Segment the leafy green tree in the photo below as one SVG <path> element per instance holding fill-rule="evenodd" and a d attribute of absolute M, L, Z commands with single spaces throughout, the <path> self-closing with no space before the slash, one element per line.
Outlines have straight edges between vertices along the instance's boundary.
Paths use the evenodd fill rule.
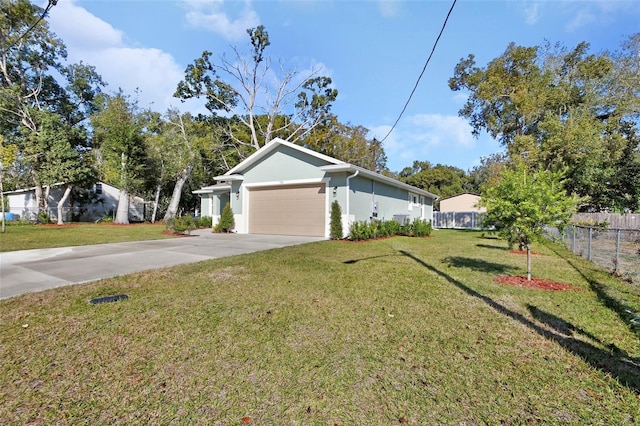
<path fill-rule="evenodd" d="M 185 69 L 185 78 L 178 85 L 174 96 L 184 100 L 192 98 L 204 98 L 208 110 L 214 115 L 232 112 L 234 120 L 228 122 L 229 126 L 224 129 L 229 139 L 238 146 L 247 147 L 250 154 L 272 140 L 275 135 L 283 135 L 287 139 L 295 142 L 320 123 L 329 112 L 332 102 L 337 98 L 337 90 L 333 89 L 331 78 L 319 76 L 320 69 L 314 69 L 305 77 L 294 71 L 282 71 L 275 84 L 269 84 L 275 80 L 267 77 L 268 74 L 276 71 L 271 65 L 271 59 L 266 54 L 266 50 L 270 43 L 269 35 L 263 25 L 247 30 L 250 40 L 250 49 L 248 54 L 244 54 L 234 47 L 232 59 L 222 55 L 216 62 L 212 58 L 212 52 L 206 51 Z M 232 125 L 235 121 L 245 129 L 246 134 L 238 133 L 238 128 Z"/>
<path fill-rule="evenodd" d="M 37 176 L 37 180 L 47 188 L 56 183 L 65 183 L 63 197 L 58 201 L 57 216 L 57 223 L 60 225 L 64 223 L 63 207 L 75 186 L 86 188 L 94 184 L 97 178 L 96 171 L 91 165 L 90 152 L 86 150 L 86 136 L 83 129 L 66 124 L 60 115 L 45 111 L 33 112 L 39 123 L 39 131 L 35 133 L 29 133 L 27 137 L 29 148 L 24 151 L 31 160 L 32 170 Z M 45 211 L 49 212 L 45 202 Z"/>
<path fill-rule="evenodd" d="M 123 94 L 119 93 L 113 96 L 103 95 L 99 111 L 91 116 L 93 131 L 94 151 L 102 180 L 119 188 L 120 195 L 114 223 L 125 224 L 129 223 L 128 215 L 130 194 L 145 187 L 145 180 L 148 176 L 148 157 L 144 140 L 141 116 L 137 110 L 135 103 L 130 102 Z"/>
<path fill-rule="evenodd" d="M 432 166 L 431 163 L 424 161 L 415 161 L 412 167 L 407 167 L 402 170 L 399 175 L 399 179 L 404 182 L 435 194 L 442 198 L 446 198 L 462 194 L 471 190 L 471 182 L 465 171 L 456 167 L 439 164 Z"/>
<path fill-rule="evenodd" d="M 16 161 L 17 157 L 17 151 L 14 145 L 5 146 L 3 137 L 0 133 L 0 200 L 2 217 L 1 232 L 5 233 L 5 212 L 9 209 L 8 198 L 5 197 L 3 184 L 5 172 L 5 169 Z"/>
<path fill-rule="evenodd" d="M 504 169 L 501 180 L 497 185 L 490 186 L 483 191 L 480 204 L 488 208 L 484 223 L 489 226 L 493 225 L 503 237 L 507 239 L 511 247 L 516 244 L 522 249 L 527 249 L 527 279 L 531 280 L 531 264 L 530 247 L 532 242 L 540 238 L 545 227 L 550 226 L 562 229 L 567 225 L 579 202 L 579 198 L 566 196 L 562 173 L 543 170 L 532 173 L 528 172 L 526 165 L 522 164 L 515 169 Z"/>
<path fill-rule="evenodd" d="M 25 0 L 10 1 L 0 0 L 0 109 L 3 118 L 0 122 L 0 130 L 5 136 L 5 143 L 16 145 L 21 163 L 22 175 L 27 179 L 22 183 L 35 185 L 38 208 L 41 213 L 45 211 L 45 200 L 42 181 L 44 177 L 58 174 L 59 164 L 51 164 L 42 149 L 42 143 L 56 145 L 59 141 L 44 141 L 44 134 L 49 133 L 51 122 L 57 122 L 70 137 L 64 136 L 62 144 L 74 140 L 72 150 L 83 144 L 86 149 L 87 141 L 79 141 L 77 137 L 85 135 L 83 125 L 87 115 L 93 111 L 95 98 L 104 84 L 93 67 L 82 64 L 65 65 L 66 51 L 64 43 L 51 32 L 44 18 L 45 10 Z M 73 163 L 78 168 L 85 168 L 84 157 L 74 156 L 79 163 Z M 56 2 L 49 2 L 48 9 Z"/>
<path fill-rule="evenodd" d="M 335 115 L 331 114 L 320 124 L 314 128 L 303 138 L 298 142 L 303 146 L 318 152 L 375 172 L 381 172 L 387 169 L 386 164 L 387 158 L 382 144 L 375 139 L 370 140 L 366 137 L 370 131 L 362 126 L 354 126 L 349 123 L 345 124 L 340 123 Z"/>
<path fill-rule="evenodd" d="M 501 56 L 491 61 L 483 68 L 476 66 L 473 54 L 459 62 L 449 83 L 450 89 L 469 91 L 469 98 L 458 114 L 469 119 L 475 135 L 485 131 L 504 144 L 511 165 L 524 160 L 531 170 L 539 168 L 556 171 L 566 170 L 566 190 L 590 197 L 584 207 L 590 209 L 635 210 L 638 206 L 634 203 L 640 188 L 620 192 L 618 187 L 612 184 L 620 173 L 621 161 L 635 161 L 627 154 L 638 149 L 637 125 L 640 101 L 640 80 L 637 76 L 639 35 L 635 35 L 623 45 L 623 51 L 616 53 L 589 54 L 589 44 L 581 43 L 569 50 L 561 46 L 523 47 L 511 44 Z M 634 167 L 623 169 L 630 174 L 623 179 L 634 182 Z"/>
<path fill-rule="evenodd" d="M 480 165 L 474 167 L 467 173 L 470 181 L 470 189 L 472 193 L 480 194 L 484 188 L 498 183 L 503 170 L 507 164 L 507 158 L 505 154 L 501 153 L 496 153 L 488 156 L 480 158 Z"/>

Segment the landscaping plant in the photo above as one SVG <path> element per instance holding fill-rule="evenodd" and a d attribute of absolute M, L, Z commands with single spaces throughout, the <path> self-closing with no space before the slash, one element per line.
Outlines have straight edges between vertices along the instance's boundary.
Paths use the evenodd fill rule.
<path fill-rule="evenodd" d="M 227 203 L 224 208 L 221 215 L 220 219 L 218 223 L 214 228 L 214 232 L 225 232 L 227 233 L 232 231 L 235 226 L 235 222 L 233 212 L 231 208 L 230 203 Z"/>
<path fill-rule="evenodd" d="M 532 242 L 542 238 L 544 227 L 551 226 L 561 230 L 565 228 L 574 212 L 579 201 L 578 197 L 568 196 L 564 189 L 562 173 L 545 170 L 540 170 L 530 174 L 525 165 L 522 164 L 514 170 L 504 169 L 500 182 L 485 189 L 482 194 L 480 205 L 485 206 L 487 211 L 484 221 L 484 226 L 493 226 L 508 242 L 511 247 L 517 244 L 521 250 L 527 249 L 527 280 L 531 280 L 531 258 L 530 247 Z"/>
<path fill-rule="evenodd" d="M 342 239 L 343 237 L 342 218 L 342 214 L 340 205 L 337 200 L 334 200 L 331 205 L 330 220 L 330 239 L 335 240 Z"/>

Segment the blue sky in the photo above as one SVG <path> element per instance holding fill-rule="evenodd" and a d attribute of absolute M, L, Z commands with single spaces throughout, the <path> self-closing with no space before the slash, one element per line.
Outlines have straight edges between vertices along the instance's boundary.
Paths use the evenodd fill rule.
<path fill-rule="evenodd" d="M 99 0 L 59 0 L 48 18 L 51 27 L 66 43 L 70 61 L 93 64 L 108 84 L 107 91 L 123 90 L 131 95 L 138 88 L 139 105 L 163 112 L 170 106 L 193 112 L 203 111 L 199 102 L 182 103 L 171 96 L 183 76 L 185 67 L 206 50 L 212 51 L 215 57 L 224 53 L 232 56 L 231 45 L 244 50 L 248 44 L 247 28 L 264 25 L 269 33 L 271 44 L 267 51 L 277 67 L 279 61 L 288 69 L 304 73 L 315 67 L 331 78 L 340 95 L 332 108 L 341 121 L 369 128 L 371 137 L 383 138 L 398 117 L 421 71 L 451 5 L 451 1 L 388 0 L 375 1 L 317 0 L 286 1 L 282 0 L 231 1 L 225 0 Z M 467 170 L 478 164 L 480 158 L 502 150 L 499 144 L 485 135 L 473 139 L 468 123 L 456 114 L 467 97 L 448 88 L 448 81 L 460 59 L 473 52 L 479 66 L 502 54 L 510 42 L 525 46 L 542 45 L 545 41 L 560 42 L 570 48 L 582 41 L 590 42 L 592 53 L 618 49 L 622 40 L 640 30 L 640 1 L 474 1 L 458 0 L 434 55 L 403 117 L 384 144 L 390 170 L 399 171 L 416 160 L 451 165 Z"/>

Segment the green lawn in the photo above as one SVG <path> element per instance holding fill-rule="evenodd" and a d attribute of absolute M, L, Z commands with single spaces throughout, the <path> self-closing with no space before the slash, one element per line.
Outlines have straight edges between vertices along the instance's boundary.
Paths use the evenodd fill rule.
<path fill-rule="evenodd" d="M 507 252 L 505 243 L 479 233 L 441 230 L 424 239 L 400 237 L 361 243 L 329 241 L 221 259 L 22 296 L 0 302 L 0 424 L 316 424 L 321 425 L 458 424 L 640 424 L 640 332 L 627 311 L 640 312 L 639 289 L 619 281 L 554 244 L 534 246 L 533 276 L 575 285 L 573 291 L 544 291 L 503 285 L 492 280 L 495 275 L 525 274 L 525 257 Z M 87 301 L 95 296 L 128 293 L 129 300 L 92 306 Z"/>
<path fill-rule="evenodd" d="M 132 225 L 96 224 L 45 225 L 39 225 L 11 223 L 6 226 L 6 231 L 0 234 L 0 252 L 44 248 L 48 248 L 134 241 L 158 239 L 172 237 L 161 234 L 166 228 L 164 224 L 136 224 Z"/>

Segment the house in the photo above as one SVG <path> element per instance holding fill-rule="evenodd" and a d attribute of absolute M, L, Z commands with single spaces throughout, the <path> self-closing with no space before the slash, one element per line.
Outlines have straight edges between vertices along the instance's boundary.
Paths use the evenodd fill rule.
<path fill-rule="evenodd" d="M 478 206 L 481 197 L 470 193 L 465 193 L 456 196 L 443 199 L 439 201 L 439 211 L 434 213 L 433 224 L 434 228 L 456 228 L 475 229 L 482 228 L 482 222 L 487 208 Z"/>
<path fill-rule="evenodd" d="M 464 193 L 456 196 L 443 199 L 440 200 L 439 205 L 440 207 L 439 212 L 486 212 L 486 208 L 477 206 L 481 198 L 480 196 L 468 193 Z"/>
<path fill-rule="evenodd" d="M 299 235 L 329 237 L 331 203 L 336 200 L 340 204 L 344 234 L 348 232 L 349 224 L 355 221 L 368 221 L 373 219 L 406 221 L 418 218 L 431 220 L 436 195 L 393 179 L 316 152 L 295 144 L 276 138 L 223 175 L 215 178 L 216 184 L 193 191 L 201 196 L 201 215 L 212 217 L 214 225 L 218 222 L 223 209 L 228 202 L 234 214 L 236 233 Z"/>
<path fill-rule="evenodd" d="M 117 208 L 120 190 L 113 186 L 99 181 L 90 189 L 75 188 L 63 207 L 63 221 L 68 222 L 72 221 L 87 222 L 95 222 L 105 217 L 111 217 L 115 212 Z M 4 192 L 9 202 L 9 212 L 14 219 L 37 220 L 38 214 L 38 208 L 36 198 L 35 187 L 26 189 Z M 65 186 L 62 182 L 50 186 L 48 197 L 48 212 L 51 219 L 56 221 L 58 213 L 58 203 L 62 198 Z M 141 197 L 130 196 L 129 219 L 134 222 L 144 221 L 144 201 Z"/>

